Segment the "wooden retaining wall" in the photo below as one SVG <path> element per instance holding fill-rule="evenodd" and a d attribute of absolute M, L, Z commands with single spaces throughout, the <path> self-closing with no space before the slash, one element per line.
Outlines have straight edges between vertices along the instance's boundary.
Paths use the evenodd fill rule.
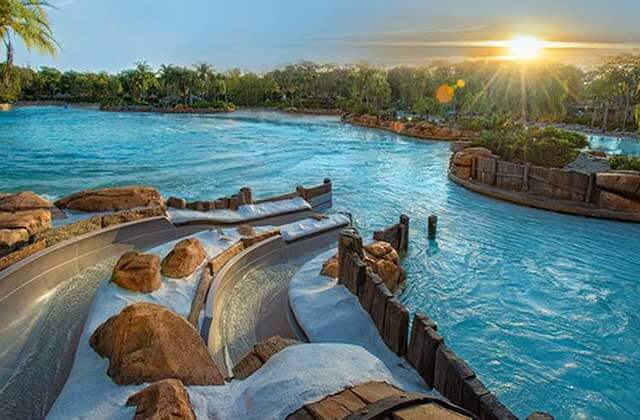
<path fill-rule="evenodd" d="M 362 239 L 354 228 L 346 228 L 340 235 L 338 246 L 339 274 L 338 281 L 357 297 L 361 305 L 369 314 L 385 343 L 397 355 L 405 358 L 423 378 L 428 385 L 436 390 L 453 403 L 469 411 L 484 420 L 517 418 L 486 388 L 465 361 L 459 357 L 445 344 L 445 340 L 438 332 L 436 323 L 423 314 L 419 313 L 415 314 L 410 330 L 409 312 L 402 304 L 387 288 L 382 281 L 363 261 Z M 398 245 L 397 250 L 406 249 L 409 218 L 403 215 L 399 224 L 375 233 L 373 239 L 386 241 Z"/>
<path fill-rule="evenodd" d="M 593 201 L 596 190 L 595 181 L 595 176 L 575 171 L 553 168 L 547 168 L 528 164 L 520 164 L 484 156 L 473 156 L 470 174 L 471 178 L 482 183 L 513 191 L 527 191 L 550 198 L 590 203 Z"/>
<path fill-rule="evenodd" d="M 378 231 L 374 232 L 373 239 L 377 241 L 384 241 L 390 243 L 395 250 L 400 254 L 405 254 L 408 249 L 409 225 L 409 217 L 406 215 L 401 215 L 399 223 Z"/>

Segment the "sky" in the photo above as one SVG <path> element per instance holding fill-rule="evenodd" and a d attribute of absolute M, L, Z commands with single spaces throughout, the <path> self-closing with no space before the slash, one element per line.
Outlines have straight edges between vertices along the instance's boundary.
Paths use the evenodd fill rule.
<path fill-rule="evenodd" d="M 483 43 L 510 39 L 519 35 L 534 36 L 563 46 L 548 50 L 548 59 L 592 66 L 602 56 L 618 52 L 640 52 L 640 0 L 459 0 L 455 1 L 417 0 L 279 0 L 50 0 L 57 8 L 49 12 L 55 37 L 62 48 L 55 58 L 45 57 L 17 46 L 16 63 L 36 67 L 47 65 L 67 70 L 116 72 L 133 66 L 136 61 L 144 60 L 154 67 L 164 64 L 192 65 L 197 62 L 209 62 L 218 70 L 236 68 L 260 72 L 304 60 L 326 63 L 352 63 L 363 62 L 383 66 L 422 64 L 437 60 L 455 61 L 495 56 L 499 52 Z"/>

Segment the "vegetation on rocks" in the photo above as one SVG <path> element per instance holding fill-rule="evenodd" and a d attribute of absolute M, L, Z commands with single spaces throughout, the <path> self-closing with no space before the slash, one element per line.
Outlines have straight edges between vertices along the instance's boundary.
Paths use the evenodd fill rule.
<path fill-rule="evenodd" d="M 617 170 L 627 170 L 640 171 L 640 157 L 622 155 L 620 156 L 612 156 L 610 159 L 610 164 L 612 169 Z"/>
<path fill-rule="evenodd" d="M 576 159 L 581 149 L 588 146 L 587 137 L 581 134 L 552 127 L 541 128 L 535 127 L 526 127 L 521 124 L 507 124 L 494 129 L 484 131 L 479 139 L 474 142 L 475 146 L 485 147 L 506 160 L 521 163 L 529 163 L 536 165 L 550 167 L 563 167 Z"/>

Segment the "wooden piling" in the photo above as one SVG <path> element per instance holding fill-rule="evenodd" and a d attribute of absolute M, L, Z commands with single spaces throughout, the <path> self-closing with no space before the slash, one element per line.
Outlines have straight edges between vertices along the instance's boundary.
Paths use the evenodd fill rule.
<path fill-rule="evenodd" d="M 430 215 L 428 218 L 428 239 L 432 240 L 435 239 L 436 235 L 437 227 L 437 216 L 435 215 Z"/>

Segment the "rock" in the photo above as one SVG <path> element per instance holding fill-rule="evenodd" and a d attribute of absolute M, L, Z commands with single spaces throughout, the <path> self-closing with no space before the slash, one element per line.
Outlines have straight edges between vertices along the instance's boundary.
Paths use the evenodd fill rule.
<path fill-rule="evenodd" d="M 544 412 L 536 412 L 532 413 L 526 417 L 526 420 L 554 420 L 554 418 L 551 414 Z"/>
<path fill-rule="evenodd" d="M 30 191 L 26 191 L 11 195 L 5 195 L 0 198 L 0 211 L 16 212 L 16 211 L 40 209 L 49 209 L 53 207 L 52 203 L 36 194 Z"/>
<path fill-rule="evenodd" d="M 628 171 L 615 171 L 613 172 L 598 173 L 596 176 L 596 185 L 602 189 L 620 194 L 629 198 L 635 198 L 640 199 L 640 172 Z"/>
<path fill-rule="evenodd" d="M 473 156 L 481 156 L 490 157 L 494 155 L 489 149 L 482 147 L 471 147 L 463 150 L 454 154 L 453 163 L 456 166 L 471 167 L 472 163 Z"/>
<path fill-rule="evenodd" d="M 128 406 L 137 406 L 134 420 L 169 420 L 173 419 L 194 420 L 196 419 L 189 397 L 188 392 L 180 380 L 174 379 L 166 379 L 153 383 L 144 389 L 130 396 L 125 404 Z"/>
<path fill-rule="evenodd" d="M 454 174 L 459 178 L 466 180 L 470 179 L 472 176 L 472 171 L 471 167 L 455 166 L 454 167 Z"/>
<path fill-rule="evenodd" d="M 207 258 L 206 252 L 198 239 L 192 238 L 187 238 L 177 243 L 174 248 L 162 261 L 161 274 L 167 277 L 176 278 L 183 278 L 193 273 Z"/>
<path fill-rule="evenodd" d="M 378 241 L 364 247 L 364 261 L 383 281 L 388 289 L 393 293 L 400 287 L 404 279 L 404 272 L 400 264 L 400 258 L 398 253 L 389 243 L 382 241 Z M 320 274 L 330 277 L 337 278 L 339 274 L 339 266 L 337 257 L 335 255 L 324 263 Z"/>
<path fill-rule="evenodd" d="M 337 278 L 339 274 L 339 270 L 338 261 L 337 257 L 334 256 L 326 261 L 323 265 L 320 274 L 326 276 L 334 278 Z"/>
<path fill-rule="evenodd" d="M 399 287 L 404 278 L 404 273 L 401 267 L 398 253 L 388 242 L 378 241 L 364 247 L 365 257 L 365 262 L 375 273 L 379 275 L 387 287 L 393 294 Z"/>
<path fill-rule="evenodd" d="M 117 211 L 130 209 L 138 207 L 163 207 L 164 203 L 160 194 L 156 189 L 150 187 L 140 186 L 127 186 L 123 187 L 108 188 L 93 190 L 86 190 L 61 199 L 55 202 L 56 207 L 65 208 L 80 211 L 93 212 Z"/>
<path fill-rule="evenodd" d="M 29 210 L 13 212 L 0 212 L 0 229 L 26 229 L 30 235 L 32 235 L 51 229 L 51 214 L 49 210 L 39 209 Z"/>
<path fill-rule="evenodd" d="M 166 203 L 167 207 L 175 208 L 178 209 L 182 209 L 186 208 L 186 200 L 184 199 L 173 197 L 169 197 L 169 198 Z"/>
<path fill-rule="evenodd" d="M 640 212 L 640 202 L 632 200 L 611 192 L 605 191 L 600 191 L 598 199 L 598 205 L 599 207 L 615 211 L 628 212 Z"/>
<path fill-rule="evenodd" d="M 179 379 L 186 385 L 223 385 L 224 380 L 198 332 L 182 317 L 161 305 L 143 302 L 139 302 L 128 306 L 117 315 L 113 316 L 95 330 L 90 339 L 90 345 L 99 355 L 111 359 L 107 373 L 117 384 L 138 384 L 166 379 Z"/>
<path fill-rule="evenodd" d="M 29 232 L 25 229 L 0 229 L 0 256 L 2 256 L 10 253 L 28 243 L 29 239 Z"/>
<path fill-rule="evenodd" d="M 142 293 L 149 293 L 161 287 L 160 263 L 160 259 L 157 255 L 143 254 L 136 251 L 129 251 L 121 256 L 113 270 L 111 281 L 123 288 Z"/>
<path fill-rule="evenodd" d="M 248 237 L 253 236 L 256 234 L 255 228 L 253 226 L 246 224 L 244 224 L 237 227 L 237 230 L 240 235 L 244 237 Z"/>

